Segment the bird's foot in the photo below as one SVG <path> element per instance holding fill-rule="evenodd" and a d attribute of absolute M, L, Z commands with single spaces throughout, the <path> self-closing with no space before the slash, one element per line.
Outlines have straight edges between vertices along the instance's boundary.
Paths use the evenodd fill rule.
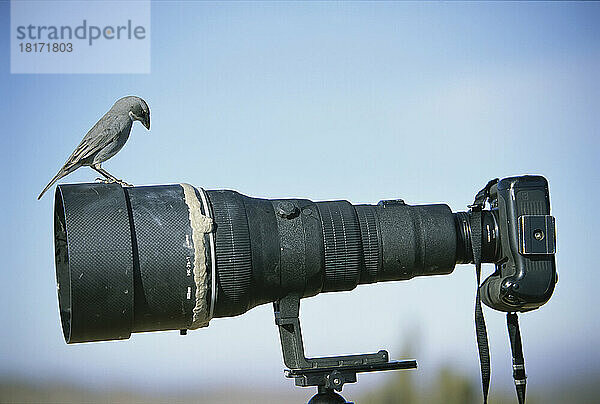
<path fill-rule="evenodd" d="M 133 185 L 121 180 L 117 179 L 114 181 L 123 187 L 133 187 Z"/>
<path fill-rule="evenodd" d="M 110 179 L 106 178 L 97 177 L 95 180 L 95 181 L 107 184 L 113 183 L 114 181 Z"/>
<path fill-rule="evenodd" d="M 123 187 L 133 187 L 133 185 L 121 180 L 114 178 L 102 178 L 98 177 L 97 179 L 96 177 L 96 181 L 107 184 L 116 183 L 122 186 Z"/>

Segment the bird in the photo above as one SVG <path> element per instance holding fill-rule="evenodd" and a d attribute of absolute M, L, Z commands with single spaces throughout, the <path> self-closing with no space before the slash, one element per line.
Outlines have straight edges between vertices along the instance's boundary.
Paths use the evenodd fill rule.
<path fill-rule="evenodd" d="M 142 98 L 135 96 L 128 96 L 118 99 L 111 108 L 87 133 L 63 166 L 38 196 L 38 201 L 55 182 L 83 166 L 89 166 L 106 178 L 98 180 L 110 183 L 118 183 L 123 186 L 131 186 L 123 181 L 116 178 L 102 168 L 101 164 L 119 152 L 128 139 L 134 122 L 139 121 L 148 131 L 150 127 L 150 111 L 148 105 Z"/>

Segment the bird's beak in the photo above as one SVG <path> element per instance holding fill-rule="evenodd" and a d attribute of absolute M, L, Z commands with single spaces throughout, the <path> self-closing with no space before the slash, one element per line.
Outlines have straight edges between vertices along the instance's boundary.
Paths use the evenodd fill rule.
<path fill-rule="evenodd" d="M 150 119 L 149 117 L 146 119 L 142 120 L 142 123 L 144 127 L 149 130 L 150 128 Z"/>

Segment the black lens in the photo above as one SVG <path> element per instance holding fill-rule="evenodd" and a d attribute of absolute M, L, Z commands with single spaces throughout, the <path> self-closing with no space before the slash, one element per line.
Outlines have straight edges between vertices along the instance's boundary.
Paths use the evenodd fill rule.
<path fill-rule="evenodd" d="M 314 202 L 302 199 L 270 200 L 246 197 L 234 191 L 205 191 L 183 184 L 125 188 L 115 184 L 59 185 L 56 193 L 55 212 L 56 267 L 60 310 L 65 338 L 68 343 L 125 338 L 133 332 L 195 328 L 207 325 L 209 318 L 239 315 L 257 305 L 274 301 L 289 294 L 305 297 L 327 292 L 351 290 L 359 284 L 408 279 L 417 276 L 451 273 L 457 259 L 457 242 L 463 242 L 453 214 L 446 205 L 409 206 L 400 200 L 384 201 L 377 205 L 353 205 L 346 201 Z"/>

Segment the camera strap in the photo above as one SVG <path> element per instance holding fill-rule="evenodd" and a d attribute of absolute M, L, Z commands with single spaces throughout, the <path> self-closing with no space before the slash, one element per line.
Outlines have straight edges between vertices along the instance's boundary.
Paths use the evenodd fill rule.
<path fill-rule="evenodd" d="M 484 404 L 487 404 L 488 394 L 491 374 L 489 349 L 486 325 L 482 309 L 480 296 L 481 268 L 481 247 L 482 231 L 481 220 L 482 212 L 476 206 L 472 206 L 471 225 L 471 238 L 474 262 L 476 269 L 476 277 L 477 285 L 475 305 L 475 325 L 480 364 Z"/>
<path fill-rule="evenodd" d="M 473 261 L 475 265 L 477 286 L 475 306 L 475 324 L 481 372 L 483 396 L 484 404 L 487 404 L 491 373 L 489 348 L 486 325 L 482 309 L 480 294 L 481 279 L 482 239 L 482 211 L 489 197 L 491 186 L 497 183 L 498 179 L 490 181 L 476 196 L 473 204 L 468 206 L 471 210 L 471 242 L 473 253 Z M 520 332 L 517 314 L 508 312 L 507 317 L 507 325 L 512 355 L 513 371 L 513 378 L 515 383 L 517 396 L 519 404 L 525 404 L 525 395 L 526 379 Z"/>
<path fill-rule="evenodd" d="M 519 404 L 525 404 L 526 375 L 525 373 L 524 358 L 522 348 L 521 338 L 517 313 L 507 313 L 507 325 L 511 348 L 513 368 L 513 377 Z"/>

